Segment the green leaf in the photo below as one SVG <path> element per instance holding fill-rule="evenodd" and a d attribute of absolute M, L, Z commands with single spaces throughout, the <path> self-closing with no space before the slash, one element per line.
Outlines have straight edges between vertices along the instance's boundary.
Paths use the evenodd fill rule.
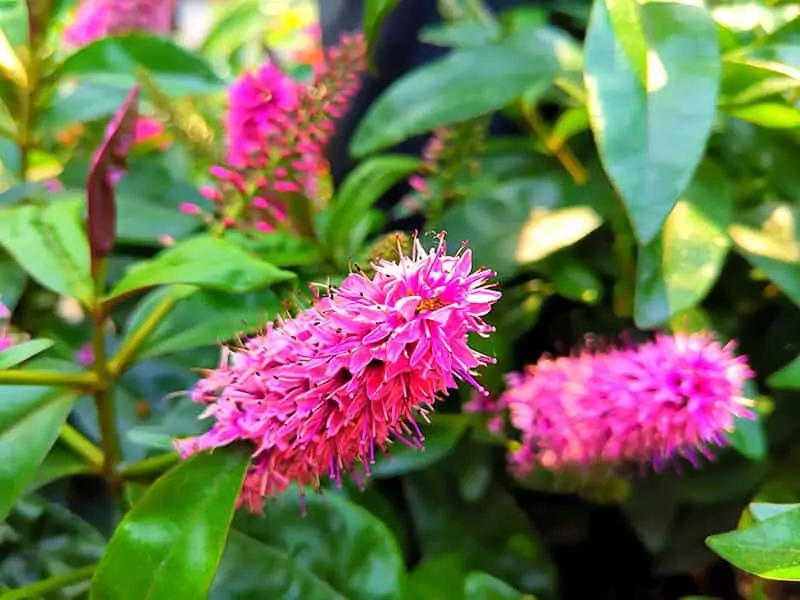
<path fill-rule="evenodd" d="M 800 212 L 793 206 L 786 204 L 765 203 L 757 208 L 754 215 L 740 215 L 739 221 L 728 228 L 728 232 L 733 241 L 738 252 L 745 257 L 750 264 L 760 271 L 779 288 L 791 301 L 800 307 L 800 242 L 797 233 L 800 228 Z"/>
<path fill-rule="evenodd" d="M 43 112 L 37 119 L 35 130 L 41 134 L 50 134 L 63 129 L 76 123 L 86 123 L 106 117 L 114 113 L 124 101 L 129 91 L 128 87 L 122 87 L 105 82 L 87 82 L 81 82 L 75 87 L 69 86 L 64 89 Z"/>
<path fill-rule="evenodd" d="M 163 251 L 154 259 L 139 263 L 130 268 L 105 300 L 113 299 L 133 291 L 167 284 L 189 284 L 209 289 L 234 293 L 243 293 L 280 283 L 293 281 L 296 277 L 293 273 L 278 268 L 268 263 L 253 257 L 244 250 L 224 240 L 207 236 L 200 236 L 180 243 Z"/>
<path fill-rule="evenodd" d="M 167 598 L 171 600 L 195 600 L 206 597 L 222 554 L 236 503 L 249 461 L 249 455 L 239 449 L 224 448 L 211 453 L 198 454 L 179 464 L 155 482 L 122 521 L 115 532 L 99 565 L 92 583 L 90 596 L 92 600 L 135 600 Z"/>
<path fill-rule="evenodd" d="M 155 290 L 142 300 L 130 317 L 126 330 L 126 339 L 133 335 L 140 324 L 167 295 L 176 295 L 181 298 L 169 314 L 157 325 L 137 354 L 138 359 L 150 358 L 204 346 L 214 345 L 235 338 L 241 333 L 253 333 L 275 318 L 282 308 L 279 298 L 269 290 L 250 294 L 234 295 L 218 292 L 198 290 L 192 292 L 182 287 L 178 289 L 168 288 Z"/>
<path fill-rule="evenodd" d="M 774 102 L 770 103 L 765 103 L 767 102 L 745 106 L 729 108 L 727 111 L 730 116 L 744 120 L 766 128 L 783 129 L 792 129 L 800 127 L 800 110 L 790 106 Z"/>
<path fill-rule="evenodd" d="M 709 163 L 701 166 L 689 187 L 668 216 L 661 234 L 649 244 L 640 248 L 637 269 L 634 316 L 637 327 L 644 329 L 662 325 L 674 315 L 692 308 L 704 298 L 718 279 L 731 245 L 726 231 L 732 219 L 733 197 L 725 175 Z"/>
<path fill-rule="evenodd" d="M 477 194 L 451 207 L 442 217 L 431 224 L 431 229 L 447 231 L 449 243 L 468 242 L 477 263 L 490 265 L 502 278 L 514 277 L 523 262 L 539 260 L 558 250 L 576 242 L 600 226 L 600 217 L 586 201 L 586 196 L 595 197 L 596 189 L 589 186 L 579 188 L 559 177 L 546 176 L 538 178 L 507 180 L 483 194 Z"/>
<path fill-rule="evenodd" d="M 590 121 L 604 167 L 625 202 L 638 239 L 645 244 L 653 240 L 676 202 L 686 188 L 704 153 L 704 148 L 713 126 L 721 70 L 717 34 L 714 21 L 701 4 L 691 1 L 650 1 L 642 5 L 638 16 L 633 6 L 626 18 L 638 18 L 639 26 L 647 35 L 646 45 L 632 33 L 627 37 L 621 23 L 614 24 L 606 5 L 615 6 L 607 0 L 594 2 L 585 45 L 585 73 Z M 637 74 L 646 65 L 646 87 Z M 686 98 L 692 98 L 691 110 L 686 109 Z"/>
<path fill-rule="evenodd" d="M 501 36 L 502 30 L 498 23 L 493 20 L 486 23 L 469 20 L 439 24 L 423 28 L 420 33 L 419 38 L 424 43 L 438 46 L 459 48 L 480 47 L 497 42 Z"/>
<path fill-rule="evenodd" d="M 9 310 L 13 312 L 25 288 L 27 281 L 27 276 L 25 271 L 9 256 L 4 253 L 0 253 L 0 300 Z"/>
<path fill-rule="evenodd" d="M 91 472 L 93 467 L 87 463 L 85 459 L 67 446 L 57 442 L 46 456 L 33 477 L 28 483 L 26 490 L 28 492 L 32 491 L 59 479 L 73 475 Z"/>
<path fill-rule="evenodd" d="M 233 600 L 253 598 L 300 598 L 307 600 L 351 599 L 356 600 L 398 600 L 402 597 L 405 575 L 404 563 L 395 539 L 385 525 L 366 510 L 333 493 L 306 497 L 307 513 L 303 516 L 297 491 L 293 489 L 264 505 L 265 517 L 240 514 L 235 521 L 233 530 L 209 598 L 213 600 Z"/>
<path fill-rule="evenodd" d="M 68 390 L 39 386 L 3 386 L 0 402 L 0 523 L 5 519 L 14 503 L 24 490 L 57 439 L 61 427 L 66 420 L 75 398 Z"/>
<path fill-rule="evenodd" d="M 605 286 L 595 273 L 581 263 L 568 257 L 561 260 L 554 261 L 555 265 L 548 265 L 549 269 L 550 280 L 556 293 L 568 298 L 590 304 L 594 304 L 601 299 Z"/>
<path fill-rule="evenodd" d="M 258 0 L 240 0 L 234 3 L 227 3 L 220 5 L 217 20 L 209 31 L 207 36 L 201 47 L 202 54 L 209 57 L 222 56 L 227 57 L 248 41 L 259 37 L 263 37 L 264 29 L 263 21 L 266 17 Z"/>
<path fill-rule="evenodd" d="M 793 509 L 758 523 L 746 529 L 710 536 L 707 540 L 708 547 L 738 568 L 763 578 L 790 581 L 800 581 L 800 509 Z"/>
<path fill-rule="evenodd" d="M 771 61 L 765 61 L 730 59 L 724 59 L 720 97 L 720 103 L 725 107 L 733 105 L 745 105 L 774 96 L 777 97 L 800 87 L 800 71 L 784 64 Z"/>
<path fill-rule="evenodd" d="M 190 96 L 221 91 L 225 84 L 201 57 L 179 46 L 167 38 L 151 35 L 137 34 L 118 37 L 105 37 L 85 46 L 66 59 L 58 71 L 59 77 L 74 76 L 93 83 L 110 84 L 129 88 L 137 82 L 135 73 L 138 68 L 144 68 L 160 88 L 173 97 Z"/>
<path fill-rule="evenodd" d="M 363 24 L 363 28 L 369 52 L 371 54 L 376 40 L 382 25 L 385 20 L 398 4 L 398 0 L 365 0 L 363 9 L 364 13 Z"/>
<path fill-rule="evenodd" d="M 357 235 L 357 223 L 382 195 L 394 185 L 407 177 L 419 167 L 421 161 L 411 157 L 396 155 L 386 155 L 368 159 L 357 166 L 342 183 L 331 201 L 331 210 L 325 233 L 325 237 L 331 247 L 339 251 L 340 258 L 346 258 L 358 251 L 365 237 Z"/>
<path fill-rule="evenodd" d="M 786 389 L 793 390 L 800 389 L 800 357 L 797 357 L 790 363 L 771 375 L 767 380 L 768 385 L 776 389 Z"/>
<path fill-rule="evenodd" d="M 371 469 L 373 477 L 392 477 L 401 475 L 425 468 L 439 461 L 452 452 L 459 440 L 463 435 L 469 423 L 469 416 L 464 414 L 449 415 L 441 414 L 432 416 L 433 425 L 427 427 L 423 422 L 419 425 L 425 435 L 424 450 L 412 448 L 400 442 L 396 442 L 392 447 L 389 457 L 380 457 Z"/>
<path fill-rule="evenodd" d="M 482 499 L 472 502 L 464 502 L 449 491 L 456 485 L 440 470 L 427 469 L 403 478 L 403 487 L 424 559 L 455 553 L 463 559 L 468 569 L 484 571 L 507 582 L 525 592 L 553 595 L 555 584 L 555 570 L 543 543 L 527 517 L 508 493 L 497 485 L 491 486 Z"/>
<path fill-rule="evenodd" d="M 800 508 L 800 504 L 796 503 L 786 503 L 782 504 L 754 502 L 750 504 L 748 508 L 753 517 L 758 521 L 764 521 L 784 513 Z"/>
<path fill-rule="evenodd" d="M 533 209 L 524 223 L 519 238 L 515 254 L 516 259 L 520 264 L 536 262 L 563 248 L 568 247 L 579 241 L 602 225 L 602 219 L 595 210 L 588 206 L 575 206 L 555 210 L 541 209 Z"/>
<path fill-rule="evenodd" d="M 48 349 L 54 345 L 54 341 L 47 339 L 36 339 L 19 343 L 0 352 L 0 369 L 6 369 L 18 365 Z"/>
<path fill-rule="evenodd" d="M 415 69 L 391 85 L 371 107 L 355 133 L 351 147 L 352 154 L 358 157 L 384 149 L 415 135 L 429 131 L 435 127 L 460 122 L 497 110 L 521 97 L 529 87 L 538 81 L 549 82 L 555 74 L 557 64 L 553 50 L 544 44 L 532 44 L 513 38 L 500 44 L 485 47 L 454 50 L 445 57 Z"/>
<path fill-rule="evenodd" d="M 512 587 L 503 581 L 486 573 L 476 571 L 468 574 L 464 585 L 465 589 L 465 600 L 523 600 L 523 595 Z"/>
<path fill-rule="evenodd" d="M 423 561 L 410 573 L 406 591 L 405 600 L 439 600 L 443 598 L 450 600 L 464 600 L 464 585 L 466 577 L 466 571 L 463 559 L 456 553 L 440 555 Z"/>
<path fill-rule="evenodd" d="M 229 230 L 225 237 L 235 242 L 239 246 L 249 249 L 257 256 L 279 267 L 292 267 L 310 265 L 320 260 L 319 248 L 310 240 L 288 232 L 272 232 L 268 234 L 262 234 L 255 237 L 245 235 L 237 231 Z"/>
<path fill-rule="evenodd" d="M 81 222 L 83 201 L 63 200 L 43 206 L 26 205 L 0 210 L 0 244 L 40 284 L 58 293 L 76 298 L 85 305 L 89 304 L 92 294 L 89 266 L 89 247 Z"/>

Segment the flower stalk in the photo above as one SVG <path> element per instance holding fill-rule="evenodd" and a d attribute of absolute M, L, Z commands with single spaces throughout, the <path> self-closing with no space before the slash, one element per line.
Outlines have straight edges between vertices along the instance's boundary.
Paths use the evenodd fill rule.
<path fill-rule="evenodd" d="M 45 579 L 24 587 L 3 592 L 2 596 L 4 600 L 20 600 L 40 597 L 40 596 L 89 579 L 93 576 L 98 564 L 92 564 L 66 573 Z"/>

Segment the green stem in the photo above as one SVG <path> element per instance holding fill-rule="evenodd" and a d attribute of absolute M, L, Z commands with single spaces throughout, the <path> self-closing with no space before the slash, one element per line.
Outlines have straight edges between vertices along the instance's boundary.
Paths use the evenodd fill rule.
<path fill-rule="evenodd" d="M 173 295 L 167 294 L 164 298 L 153 310 L 143 322 L 123 345 L 116 355 L 109 363 L 109 370 L 113 376 L 119 376 L 129 365 L 135 358 L 142 346 L 168 313 L 173 309 L 177 301 Z"/>
<path fill-rule="evenodd" d="M 64 424 L 61 429 L 59 437 L 63 443 L 86 459 L 88 463 L 99 470 L 102 469 L 104 462 L 104 456 L 102 451 L 94 444 L 73 427 L 68 424 Z"/>
<path fill-rule="evenodd" d="M 170 452 L 136 462 L 125 468 L 121 472 L 123 479 L 139 479 L 154 475 L 159 475 L 171 467 L 180 460 L 177 453 Z"/>
<path fill-rule="evenodd" d="M 4 592 L 1 595 L 3 600 L 18 600 L 34 598 L 53 591 L 90 579 L 93 575 L 98 565 L 95 564 L 77 569 L 61 575 L 54 576 L 24 587 Z"/>
<path fill-rule="evenodd" d="M 617 317 L 624 318 L 631 318 L 634 313 L 634 302 L 636 279 L 636 262 L 634 256 L 635 239 L 631 233 L 616 233 L 613 245 L 613 250 L 617 264 L 617 281 L 614 288 L 613 308 Z"/>
<path fill-rule="evenodd" d="M 95 373 L 88 372 L 84 373 L 68 373 L 41 371 L 25 370 L 0 370 L 0 385 L 46 385 L 80 387 L 92 387 L 100 383 Z"/>
<path fill-rule="evenodd" d="M 114 378 L 110 371 L 107 359 L 105 337 L 105 328 L 106 314 L 101 301 L 103 294 L 105 275 L 105 261 L 101 260 L 96 265 L 93 273 L 94 285 L 92 341 L 95 374 L 101 385 L 95 392 L 94 396 L 101 435 L 101 446 L 104 454 L 103 473 L 111 484 L 117 480 L 116 469 L 119 453 L 112 389 Z"/>

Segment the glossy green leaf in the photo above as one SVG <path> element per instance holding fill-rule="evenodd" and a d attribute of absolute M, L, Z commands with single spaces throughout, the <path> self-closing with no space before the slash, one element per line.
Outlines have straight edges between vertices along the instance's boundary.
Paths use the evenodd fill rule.
<path fill-rule="evenodd" d="M 767 445 L 767 441 L 763 421 L 759 415 L 756 419 L 751 419 L 737 418 L 734 424 L 735 430 L 728 434 L 727 437 L 732 447 L 749 459 L 758 461 L 763 460 L 767 457 L 768 450 Z"/>
<path fill-rule="evenodd" d="M 54 345 L 53 340 L 43 339 L 35 339 L 16 344 L 0 352 L 0 369 L 7 369 L 17 365 L 45 351 Z"/>
<path fill-rule="evenodd" d="M 235 338 L 242 333 L 254 333 L 273 320 L 282 310 L 280 299 L 270 290 L 250 294 L 234 295 L 204 290 L 196 290 L 188 294 L 185 289 L 165 288 L 154 291 L 145 298 L 131 315 L 126 331 L 126 339 L 134 334 L 140 324 L 167 295 L 178 298 L 176 306 L 162 319 L 141 347 L 137 357 L 141 359 L 154 357 L 205 346 L 214 345 Z"/>
<path fill-rule="evenodd" d="M 763 203 L 749 219 L 747 214 L 728 228 L 728 232 L 734 243 L 736 250 L 778 287 L 791 301 L 800 306 L 800 242 L 797 233 L 800 227 L 800 211 L 788 204 Z"/>
<path fill-rule="evenodd" d="M 115 298 L 133 291 L 167 284 L 189 284 L 209 289 L 234 293 L 243 293 L 276 284 L 293 281 L 296 277 L 292 272 L 282 270 L 264 261 L 256 259 L 244 250 L 224 240 L 207 236 L 199 236 L 162 251 L 155 259 L 141 262 L 130 268 L 113 289 L 107 299 Z"/>
<path fill-rule="evenodd" d="M 213 587 L 209 596 L 210 600 L 239 600 L 261 598 L 316 600 L 346 599 L 357 600 L 399 600 L 403 593 L 405 574 L 403 560 L 396 542 L 385 525 L 364 509 L 333 493 L 322 496 L 313 495 L 306 498 L 306 515 L 302 514 L 297 491 L 290 490 L 274 500 L 264 503 L 265 516 L 238 515 Z"/>
<path fill-rule="evenodd" d="M 50 387 L 36 386 L 3 386 L 0 401 L 0 523 L 5 519 L 13 504 L 24 490 L 57 439 L 61 427 L 66 420 L 75 399 L 69 391 Z"/>
<path fill-rule="evenodd" d="M 732 219 L 733 197 L 725 175 L 711 164 L 704 164 L 698 170 L 691 184 L 668 216 L 661 234 L 649 244 L 640 248 L 638 259 L 634 317 L 638 327 L 645 329 L 663 324 L 676 314 L 692 308 L 704 298 L 718 279 L 731 245 L 726 231 Z"/>
<path fill-rule="evenodd" d="M 572 245 L 600 227 L 602 219 L 595 210 L 587 206 L 574 206 L 555 210 L 537 209 L 532 210 L 522 227 L 515 254 L 516 259 L 520 264 L 535 262 L 540 260 L 561 249 Z"/>
<path fill-rule="evenodd" d="M 791 581 L 800 581 L 800 522 L 800 509 L 794 509 L 760 522 L 746 529 L 710 536 L 707 540 L 708 547 L 738 568 L 763 578 Z"/>
<path fill-rule="evenodd" d="M 395 442 L 391 448 L 389 455 L 377 459 L 375 465 L 371 467 L 371 474 L 376 477 L 394 477 L 425 468 L 439 461 L 453 451 L 457 443 L 466 430 L 469 423 L 468 415 L 459 414 L 455 415 L 443 414 L 432 416 L 433 425 L 428 426 L 424 423 L 420 423 L 420 428 L 425 436 L 424 445 L 424 450 L 412 448 L 400 442 Z"/>
<path fill-rule="evenodd" d="M 767 381 L 770 386 L 776 389 L 792 389 L 790 390 L 800 389 L 800 357 L 797 357 L 791 362 L 770 376 Z"/>
<path fill-rule="evenodd" d="M 625 17 L 635 19 L 646 34 L 647 44 L 623 33 L 625 28 L 614 24 L 606 5 L 613 6 L 621 2 L 594 2 L 585 45 L 585 73 L 590 121 L 604 167 L 625 202 L 637 236 L 645 244 L 653 240 L 676 202 L 687 187 L 701 158 L 715 118 L 717 93 L 721 71 L 716 27 L 711 17 L 699 2 L 686 1 L 652 1 L 644 3 L 639 10 L 629 6 Z M 646 86 L 636 75 L 646 66 Z M 692 98 L 691 110 L 686 109 L 686 98 Z"/>
<path fill-rule="evenodd" d="M 64 200 L 42 206 L 26 205 L 0 210 L 0 244 L 40 284 L 58 293 L 73 297 L 88 305 L 92 294 L 89 266 L 89 251 L 88 244 L 81 222 L 83 201 Z"/>
<path fill-rule="evenodd" d="M 357 230 L 356 225 L 366 212 L 370 210 L 385 192 L 398 182 L 406 178 L 419 167 L 420 161 L 411 157 L 396 155 L 386 155 L 368 159 L 357 166 L 342 183 L 331 202 L 331 210 L 325 233 L 325 237 L 331 247 L 339 251 L 340 257 L 346 259 L 359 250 L 364 238 L 356 234 Z"/>
<path fill-rule="evenodd" d="M 241 0 L 234 3 L 227 3 L 221 6 L 216 20 L 203 43 L 202 48 L 204 56 L 229 56 L 249 40 L 257 38 L 259 35 L 263 36 L 263 20 L 265 16 L 258 0 Z"/>
<path fill-rule="evenodd" d="M 752 516 L 758 521 L 763 521 L 787 512 L 800 508 L 800 504 L 796 503 L 782 503 L 784 504 L 768 503 L 754 502 L 749 505 L 748 509 Z"/>
<path fill-rule="evenodd" d="M 226 448 L 210 453 L 198 454 L 179 464 L 156 481 L 120 523 L 111 540 L 92 581 L 90 599 L 136 600 L 168 598 L 172 600 L 198 600 L 206 597 L 223 552 L 235 505 L 250 458 L 239 449 Z"/>
<path fill-rule="evenodd" d="M 464 585 L 465 589 L 465 600 L 523 600 L 523 595 L 512 587 L 503 581 L 486 573 L 476 571 L 468 574 Z"/>
<path fill-rule="evenodd" d="M 552 49 L 544 44 L 525 43 L 519 39 L 513 38 L 499 44 L 485 47 L 454 50 L 445 57 L 418 68 L 393 83 L 372 106 L 356 131 L 350 150 L 357 157 L 384 149 L 415 135 L 423 133 L 436 127 L 466 120 L 499 109 L 517 99 L 536 81 L 550 81 L 555 74 L 556 59 Z"/>
<path fill-rule="evenodd" d="M 786 65 L 772 61 L 762 61 L 742 59 L 725 59 L 723 63 L 723 68 L 720 99 L 722 105 L 732 107 L 751 104 L 772 97 L 778 97 L 782 94 L 800 88 L 800 71 Z"/>
<path fill-rule="evenodd" d="M 753 123 L 762 127 L 778 129 L 794 129 L 800 127 L 800 110 L 784 104 L 774 103 L 760 103 L 741 107 L 729 108 L 727 111 L 730 116 L 744 120 Z"/>
<path fill-rule="evenodd" d="M 259 235 L 257 237 L 245 235 L 237 231 L 228 231 L 225 237 L 233 241 L 238 245 L 250 250 L 258 257 L 280 267 L 292 267 L 309 265 L 320 261 L 320 254 L 319 247 L 309 239 L 300 237 L 293 233 L 278 231 L 267 234 Z"/>
<path fill-rule="evenodd" d="M 371 53 L 378 35 L 385 20 L 398 4 L 398 0 L 365 0 L 363 11 L 364 15 L 363 22 L 363 30 L 365 35 L 368 48 Z"/>
<path fill-rule="evenodd" d="M 136 83 L 135 73 L 138 68 L 143 68 L 148 72 L 158 86 L 173 97 L 188 96 L 221 91 L 224 83 L 201 57 L 179 46 L 167 38 L 151 35 L 137 34 L 102 38 L 83 47 L 65 60 L 58 72 L 60 76 L 75 76 L 87 81 L 116 85 L 129 88 Z"/>

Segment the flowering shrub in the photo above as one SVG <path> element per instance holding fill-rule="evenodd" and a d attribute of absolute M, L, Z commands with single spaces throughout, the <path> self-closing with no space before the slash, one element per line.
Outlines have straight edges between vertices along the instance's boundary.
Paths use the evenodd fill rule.
<path fill-rule="evenodd" d="M 798 139 L 798 12 L 780 3 L 592 2 L 589 10 L 564 2 L 494 14 L 477 2 L 441 3 L 442 23 L 419 34 L 446 53 L 386 86 L 358 124 L 348 149 L 356 165 L 339 183 L 331 175 L 332 143 L 345 119 L 375 85 L 372 46 L 397 2 L 367 0 L 363 28 L 322 49 L 319 27 L 254 0 L 223 4 L 209 33 L 195 50 L 178 43 L 174 1 L 9 2 L 0 13 L 0 598 L 376 600 L 781 597 L 799 580 L 798 432 L 800 261 L 795 196 L 800 187 L 790 161 Z M 417 156 L 391 149 L 416 136 L 428 136 Z M 425 225 L 418 231 L 398 230 L 409 215 Z"/>

